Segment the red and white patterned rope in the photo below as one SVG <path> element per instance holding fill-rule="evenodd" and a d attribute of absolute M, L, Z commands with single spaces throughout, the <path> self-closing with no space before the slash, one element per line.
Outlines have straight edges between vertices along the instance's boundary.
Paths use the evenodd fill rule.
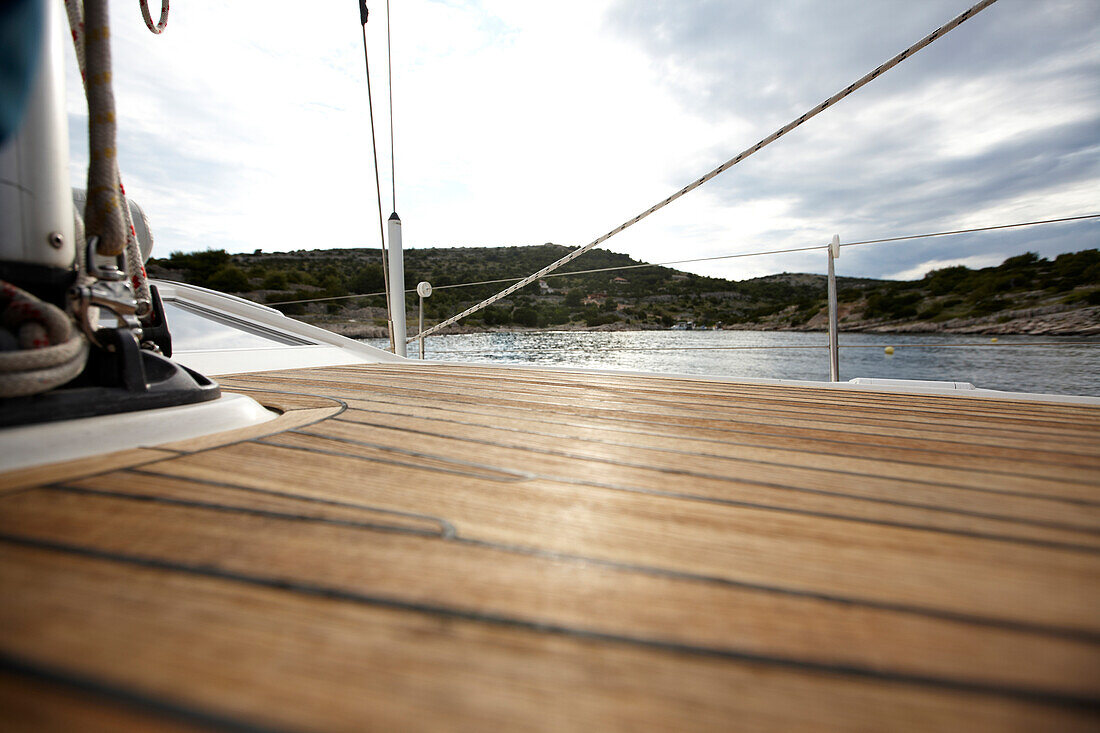
<path fill-rule="evenodd" d="M 116 134 L 117 130 L 113 96 L 107 8 L 106 0 L 65 0 L 64 4 L 69 21 L 77 59 L 89 104 L 89 124 L 90 158 L 86 208 L 84 217 L 88 236 L 99 236 L 98 254 L 113 256 L 125 253 L 127 268 L 137 301 L 151 303 L 151 295 L 136 233 L 117 162 Z M 146 0 L 139 1 L 146 24 L 153 33 L 160 34 L 166 27 L 169 9 L 168 0 L 162 0 L 159 23 L 153 25 Z M 90 14 L 93 19 L 91 30 L 86 29 L 85 14 Z M 90 80 L 88 49 L 89 39 L 92 44 Z"/>
<path fill-rule="evenodd" d="M 0 281 L 0 330 L 5 332 L 4 339 L 10 341 L 0 353 L 0 396 L 5 398 L 37 394 L 69 382 L 83 371 L 87 350 L 87 343 L 82 334 L 73 328 L 72 320 L 60 309 L 7 282 Z"/>
<path fill-rule="evenodd" d="M 169 0 L 162 0 L 161 5 L 161 9 L 159 21 L 154 25 L 150 14 L 147 0 L 139 0 L 141 11 L 146 24 L 150 31 L 155 34 L 159 34 L 163 32 L 167 24 L 169 9 Z"/>

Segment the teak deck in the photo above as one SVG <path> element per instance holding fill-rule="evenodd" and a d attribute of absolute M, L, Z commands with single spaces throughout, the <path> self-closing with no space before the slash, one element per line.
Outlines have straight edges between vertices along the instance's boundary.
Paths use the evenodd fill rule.
<path fill-rule="evenodd" d="M 1100 407 L 508 368 L 412 364 L 314 369 L 227 377 L 221 383 L 284 412 L 276 421 L 252 429 L 0 476 L 0 727 L 26 729 L 194 728 L 305 730 L 723 729 L 826 730 L 1098 730 L 1100 716 Z"/>

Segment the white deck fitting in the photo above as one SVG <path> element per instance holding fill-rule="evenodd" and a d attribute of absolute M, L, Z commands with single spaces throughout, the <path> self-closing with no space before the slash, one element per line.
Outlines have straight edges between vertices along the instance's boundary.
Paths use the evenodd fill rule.
<path fill-rule="evenodd" d="M 257 425 L 273 419 L 278 416 L 249 397 L 238 394 L 224 393 L 219 399 L 202 403 L 0 429 L 0 472 L 58 462 L 137 447 L 147 447 Z"/>

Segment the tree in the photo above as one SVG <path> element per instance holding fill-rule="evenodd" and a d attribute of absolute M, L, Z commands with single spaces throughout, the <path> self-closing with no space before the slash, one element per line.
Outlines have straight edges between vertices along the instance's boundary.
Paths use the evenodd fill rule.
<path fill-rule="evenodd" d="M 288 282 L 286 274 L 281 271 L 271 271 L 263 279 L 262 288 L 269 290 L 285 290 L 288 286 Z"/>
<path fill-rule="evenodd" d="M 512 318 L 514 322 L 520 325 L 530 327 L 535 327 L 539 326 L 539 313 L 535 308 L 528 306 L 524 306 L 515 309 L 512 314 Z"/>
<path fill-rule="evenodd" d="M 572 289 L 567 292 L 564 301 L 564 305 L 571 308 L 576 308 L 581 306 L 583 301 L 583 292 L 579 289 Z"/>
<path fill-rule="evenodd" d="M 374 263 L 361 266 L 352 276 L 348 285 L 354 293 L 364 293 L 381 292 L 384 288 L 384 279 L 381 265 Z"/>
<path fill-rule="evenodd" d="M 213 289 L 228 292 L 242 292 L 250 289 L 250 283 L 244 272 L 237 265 L 229 264 L 222 267 L 212 274 L 207 281 L 207 286 Z"/>

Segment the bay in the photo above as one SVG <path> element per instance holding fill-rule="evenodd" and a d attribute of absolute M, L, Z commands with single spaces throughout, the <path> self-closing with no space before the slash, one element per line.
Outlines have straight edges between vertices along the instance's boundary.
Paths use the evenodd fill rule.
<path fill-rule="evenodd" d="M 427 360 L 534 365 L 739 377 L 825 381 L 829 379 L 827 335 L 819 332 L 719 331 L 539 331 L 460 334 L 428 337 L 425 347 Z M 1100 396 L 1100 337 L 999 336 L 994 344 L 988 336 L 945 334 L 887 334 L 841 333 L 840 369 L 842 382 L 857 377 L 969 382 L 980 388 L 1021 392 Z M 366 342 L 384 349 L 389 345 L 385 339 L 371 339 Z M 418 355 L 416 342 L 408 344 L 410 357 Z M 886 346 L 894 346 L 893 356 L 885 353 Z"/>

